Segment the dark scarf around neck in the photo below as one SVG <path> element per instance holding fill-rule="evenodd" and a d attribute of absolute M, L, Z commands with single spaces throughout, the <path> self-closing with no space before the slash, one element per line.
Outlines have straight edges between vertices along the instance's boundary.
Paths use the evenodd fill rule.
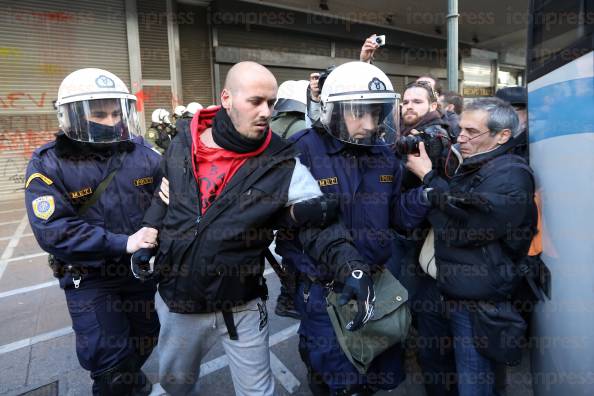
<path fill-rule="evenodd" d="M 224 149 L 241 154 L 254 151 L 261 147 L 265 142 L 267 134 L 263 134 L 261 138 L 257 139 L 249 139 L 240 134 L 235 128 L 225 109 L 221 108 L 216 114 L 212 123 L 212 135 L 215 143 Z"/>

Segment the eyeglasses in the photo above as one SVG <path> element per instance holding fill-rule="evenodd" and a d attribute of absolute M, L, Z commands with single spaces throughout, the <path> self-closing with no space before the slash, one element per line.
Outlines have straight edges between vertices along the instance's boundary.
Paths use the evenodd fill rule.
<path fill-rule="evenodd" d="M 491 132 L 490 130 L 484 131 L 486 132 L 481 132 L 478 134 L 472 137 L 471 138 L 466 129 L 462 128 L 457 138 L 458 142 L 464 143 L 470 141 L 479 137 L 486 134 Z M 465 136 L 461 133 L 466 132 Z M 464 138 L 464 140 L 461 139 Z"/>

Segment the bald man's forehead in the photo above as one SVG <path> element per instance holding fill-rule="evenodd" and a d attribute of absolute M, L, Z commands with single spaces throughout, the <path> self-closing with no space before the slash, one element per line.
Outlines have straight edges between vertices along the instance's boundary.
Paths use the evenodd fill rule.
<path fill-rule="evenodd" d="M 238 63 L 230 69 L 226 77 L 225 84 L 225 88 L 232 90 L 237 89 L 241 85 L 248 80 L 256 79 L 263 82 L 267 80 L 272 80 L 276 86 L 276 80 L 273 74 L 266 68 L 258 63 L 246 61 Z"/>
<path fill-rule="evenodd" d="M 263 76 L 255 74 L 249 74 L 240 79 L 234 84 L 234 88 L 230 88 L 233 95 L 240 95 L 249 97 L 256 96 L 266 98 L 276 97 L 277 89 L 277 84 L 274 77 Z"/>

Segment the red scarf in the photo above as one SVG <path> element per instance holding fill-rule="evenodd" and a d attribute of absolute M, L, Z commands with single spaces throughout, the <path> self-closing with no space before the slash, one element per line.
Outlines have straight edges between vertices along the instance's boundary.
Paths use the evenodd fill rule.
<path fill-rule="evenodd" d="M 221 148 L 213 148 L 205 146 L 200 137 L 205 130 L 211 127 L 214 116 L 220 110 L 220 106 L 210 108 L 201 110 L 195 114 L 191 122 L 190 127 L 192 137 L 193 171 L 200 190 L 202 216 L 239 169 L 249 158 L 259 155 L 268 147 L 271 139 L 271 130 L 269 129 L 265 140 L 261 147 L 254 151 L 241 154 Z"/>

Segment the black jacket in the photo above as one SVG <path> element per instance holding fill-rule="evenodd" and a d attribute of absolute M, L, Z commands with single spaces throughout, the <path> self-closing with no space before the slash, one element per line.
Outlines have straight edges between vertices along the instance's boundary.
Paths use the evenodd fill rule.
<path fill-rule="evenodd" d="M 173 313 L 200 313 L 227 310 L 258 297 L 266 297 L 267 290 L 263 276 L 264 264 L 263 252 L 273 240 L 273 230 L 279 228 L 279 222 L 286 210 L 289 186 L 295 165 L 295 153 L 291 143 L 273 134 L 270 144 L 262 154 L 247 160 L 232 178 L 202 217 L 200 208 L 199 189 L 192 169 L 191 138 L 188 121 L 179 131 L 166 153 L 162 164 L 164 175 L 169 181 L 170 202 L 168 207 L 156 196 L 145 217 L 144 224 L 159 229 L 160 244 L 155 263 L 160 276 L 159 293 Z M 355 249 L 345 228 L 338 223 L 323 229 L 300 230 L 298 234 L 309 254 L 336 270 L 348 261 L 362 261 Z"/>
<path fill-rule="evenodd" d="M 433 200 L 438 207 L 430 212 L 429 219 L 435 231 L 435 254 L 438 272 L 437 276 L 438 286 L 443 294 L 453 299 L 494 300 L 509 299 L 522 278 L 515 264 L 526 255 L 536 227 L 537 215 L 534 200 L 534 180 L 531 170 L 524 159 L 510 152 L 515 144 L 513 140 L 495 150 L 466 159 L 448 183 L 431 171 L 425 178 L 425 184 L 434 188 L 433 196 L 439 198 Z"/>
<path fill-rule="evenodd" d="M 454 112 L 450 111 L 445 111 L 442 118 L 448 123 L 449 127 L 448 131 L 452 140 L 452 141 L 456 141 L 457 138 L 460 133 L 460 129 L 459 124 L 460 118 L 458 114 Z"/>

